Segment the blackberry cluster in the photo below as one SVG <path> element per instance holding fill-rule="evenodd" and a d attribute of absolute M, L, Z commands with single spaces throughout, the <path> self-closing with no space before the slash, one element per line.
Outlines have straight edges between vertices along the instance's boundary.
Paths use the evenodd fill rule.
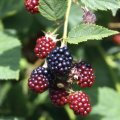
<path fill-rule="evenodd" d="M 76 73 L 75 71 L 74 74 L 70 74 L 70 78 L 72 78 L 74 82 L 74 78 L 75 75 L 78 76 L 76 83 L 81 87 L 83 88 L 84 87 L 91 87 L 95 81 L 94 71 L 92 67 L 91 69 L 91 64 L 84 62 L 86 61 L 81 61 L 80 63 L 76 63 L 74 64 L 74 68 L 72 69 L 77 69 Z"/>
<path fill-rule="evenodd" d="M 49 70 L 50 69 L 46 69 L 42 67 L 38 67 L 38 68 L 33 70 L 31 74 L 31 76 L 28 80 L 28 85 L 33 92 L 38 93 L 43 93 L 44 91 L 48 89 L 49 83 L 51 81 L 53 81 L 54 77 L 55 76 L 51 74 Z"/>
<path fill-rule="evenodd" d="M 51 38 L 47 38 L 44 36 L 42 37 L 37 39 L 36 44 L 37 42 L 35 49 L 34 50 L 36 54 L 36 56 L 42 59 L 46 57 L 49 52 L 53 49 L 55 49 L 56 45 Z"/>
<path fill-rule="evenodd" d="M 83 23 L 87 24 L 85 23 L 94 24 L 95 24 L 96 20 L 97 20 L 95 14 L 94 15 L 93 11 L 89 10 L 90 11 L 84 11 L 83 14 Z"/>
<path fill-rule="evenodd" d="M 56 47 L 56 42 L 58 41 L 57 36 L 58 35 L 53 35 L 53 34 L 59 27 L 52 33 L 49 31 L 46 33 L 44 32 L 45 35 L 37 39 L 35 48 L 34 49 L 35 54 L 36 52 L 36 56 L 42 59 L 47 58 L 47 63 L 45 59 L 44 67 L 37 67 L 39 68 L 33 70 L 31 74 L 31 76 L 28 80 L 28 85 L 31 90 L 36 93 L 42 93 L 48 89 L 49 89 L 49 97 L 54 106 L 59 107 L 65 106 L 68 103 L 70 105 L 70 109 L 74 110 L 75 115 L 86 116 L 91 110 L 90 98 L 89 98 L 87 94 L 83 93 L 82 91 L 78 92 L 69 89 L 71 84 L 76 83 L 81 87 L 91 87 L 95 81 L 94 79 L 95 77 L 93 68 L 91 68 L 91 65 L 83 61 L 82 62 L 73 64 L 73 58 L 70 52 L 66 46 L 62 44 L 61 47 Z M 24 6 L 26 7 L 26 10 L 32 14 L 37 13 L 39 13 L 38 8 L 39 4 L 39 0 L 25 0 Z M 90 10 L 88 11 L 84 9 L 83 17 L 83 21 L 84 23 L 95 24 L 96 18 L 95 14 Z M 66 79 L 69 77 L 68 81 Z M 46 67 L 47 65 L 47 68 L 43 68 Z"/>
<path fill-rule="evenodd" d="M 53 74 L 54 74 L 59 77 L 63 77 L 68 74 L 69 74 L 70 71 L 73 65 L 72 63 L 73 59 L 73 57 L 72 57 L 70 52 L 69 52 L 67 47 L 59 48 L 61 47 L 57 47 L 49 52 L 51 53 L 47 55 L 48 66 Z"/>
<path fill-rule="evenodd" d="M 70 105 L 69 107 L 71 107 L 69 108 L 73 110 L 75 115 L 85 116 L 89 115 L 88 114 L 91 110 L 91 108 L 90 99 L 87 94 L 86 94 L 81 91 L 80 92 L 76 92 L 73 94 L 69 95 L 68 102 Z"/>
<path fill-rule="evenodd" d="M 37 13 L 39 13 L 37 5 L 38 7 L 39 5 L 39 0 L 25 0 L 24 6 L 26 7 L 26 10 L 32 14 Z"/>

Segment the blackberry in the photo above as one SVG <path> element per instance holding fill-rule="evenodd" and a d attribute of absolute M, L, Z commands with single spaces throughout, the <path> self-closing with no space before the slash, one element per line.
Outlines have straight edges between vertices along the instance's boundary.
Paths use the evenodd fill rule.
<path fill-rule="evenodd" d="M 84 11 L 83 14 L 83 23 L 87 24 L 85 23 L 94 24 L 95 24 L 96 19 L 97 21 L 95 14 L 94 15 L 93 11 L 89 10 L 90 11 Z"/>
<path fill-rule="evenodd" d="M 55 83 L 51 85 L 50 86 L 49 91 L 49 95 L 51 102 L 55 105 L 53 106 L 60 107 L 61 107 L 67 104 L 68 100 L 67 99 L 68 93 L 66 92 L 66 88 L 68 84 L 66 81 L 61 80 L 57 79 L 56 81 L 55 79 Z"/>
<path fill-rule="evenodd" d="M 40 38 L 38 38 L 36 42 L 37 42 L 36 46 L 34 50 L 36 54 L 36 56 L 41 58 L 41 59 L 45 58 L 50 51 L 50 50 L 55 49 L 56 45 L 51 38 L 48 38 L 44 36 Z"/>
<path fill-rule="evenodd" d="M 51 53 L 47 55 L 48 66 L 53 74 L 54 74 L 59 77 L 63 76 L 61 77 L 63 77 L 68 74 L 69 74 L 69 73 L 71 69 L 73 64 L 72 65 L 73 57 L 72 58 L 71 53 L 69 52 L 67 47 L 64 47 L 62 48 L 57 47 L 49 52 Z"/>
<path fill-rule="evenodd" d="M 89 98 L 87 94 L 83 93 L 82 91 L 78 92 L 74 92 L 74 93 L 69 95 L 68 100 L 69 105 L 70 109 L 72 109 L 73 110 L 75 115 L 85 116 L 89 115 L 88 114 L 91 110 L 90 98 Z"/>
<path fill-rule="evenodd" d="M 79 63 L 75 63 L 74 66 L 71 71 L 73 72 L 70 74 L 69 75 L 69 79 L 73 81 L 73 83 L 77 83 L 79 86 L 83 88 L 84 87 L 91 87 L 95 81 L 94 70 L 95 69 L 91 68 L 91 64 L 84 62 L 86 61 L 82 61 Z"/>
<path fill-rule="evenodd" d="M 26 10 L 32 14 L 37 13 L 39 13 L 37 5 L 38 7 L 39 5 L 39 0 L 25 0 L 24 6 L 26 7 Z"/>
<path fill-rule="evenodd" d="M 52 80 L 54 80 L 54 75 L 51 74 L 48 68 L 46 69 L 42 67 L 38 67 L 38 68 L 33 70 L 31 74 L 31 76 L 28 80 L 28 85 L 33 92 L 38 93 L 43 93 L 44 91 L 48 89 L 50 81 L 52 84 Z"/>

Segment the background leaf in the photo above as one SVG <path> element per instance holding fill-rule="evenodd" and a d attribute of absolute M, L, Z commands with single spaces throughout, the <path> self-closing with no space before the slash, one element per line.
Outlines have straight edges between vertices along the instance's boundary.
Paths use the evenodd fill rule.
<path fill-rule="evenodd" d="M 16 13 L 16 11 L 22 8 L 24 3 L 24 0 L 1 0 L 0 3 L 0 17 L 6 17 L 4 16 L 9 15 L 13 14 L 9 12 L 11 12 L 15 11 L 13 12 Z"/>
<path fill-rule="evenodd" d="M 120 98 L 120 94 L 119 94 L 114 90 L 110 88 L 106 87 L 104 87 L 102 88 L 92 89 L 88 91 L 83 91 L 88 94 L 91 99 L 92 107 L 93 105 L 92 110 L 89 116 L 87 116 L 91 119 L 95 119 L 97 115 L 98 116 L 100 117 L 100 116 L 102 117 L 97 120 L 119 120 L 120 118 L 120 101 L 119 103 Z M 95 91 L 97 92 L 93 94 L 93 91 Z"/>
<path fill-rule="evenodd" d="M 115 8 L 110 11 L 112 11 L 112 15 L 115 16 L 117 12 L 118 8 Z"/>
<path fill-rule="evenodd" d="M 97 9 L 101 10 L 105 10 L 109 9 L 120 8 L 120 3 L 116 0 L 89 0 L 91 1 L 87 0 L 81 0 L 81 2 L 85 4 L 85 6 L 93 10 L 99 10 Z"/>
<path fill-rule="evenodd" d="M 0 79 L 18 79 L 19 77 L 19 64 L 21 45 L 19 41 L 16 36 L 12 35 L 9 31 L 5 30 L 4 31 L 0 31 L 0 72 L 1 70 L 0 75 Z"/>
<path fill-rule="evenodd" d="M 78 44 L 80 42 L 86 41 L 88 40 L 95 39 L 99 40 L 105 37 L 107 37 L 114 34 L 116 34 L 119 32 L 115 31 L 109 30 L 100 26 L 95 25 L 91 24 L 84 24 L 80 25 L 70 31 L 68 35 L 68 41 L 69 43 Z"/>
<path fill-rule="evenodd" d="M 64 16 L 67 9 L 67 1 L 69 0 L 40 0 L 40 4 L 39 9 L 40 13 L 46 18 L 53 21 L 57 20 L 63 17 Z"/>

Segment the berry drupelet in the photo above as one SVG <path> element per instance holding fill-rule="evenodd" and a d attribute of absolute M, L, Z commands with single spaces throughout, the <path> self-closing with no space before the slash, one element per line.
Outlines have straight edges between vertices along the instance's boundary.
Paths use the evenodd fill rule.
<path fill-rule="evenodd" d="M 24 6 L 26 7 L 26 10 L 32 14 L 37 13 L 39 13 L 37 5 L 38 7 L 39 5 L 39 0 L 25 0 Z"/>
<path fill-rule="evenodd" d="M 68 98 L 68 101 L 70 109 L 72 109 L 73 110 L 75 115 L 85 116 L 89 115 L 88 114 L 91 110 L 90 98 L 89 98 L 87 94 L 86 94 L 81 91 L 79 92 L 75 92 L 74 94 L 70 94 Z"/>
<path fill-rule="evenodd" d="M 94 71 L 93 67 L 92 69 L 90 64 L 83 61 L 79 62 L 81 63 L 75 63 L 74 66 L 71 71 L 73 72 L 70 74 L 69 75 L 69 79 L 70 79 L 74 82 L 72 83 L 77 83 L 79 86 L 83 88 L 84 87 L 91 87 L 95 81 Z"/>
<path fill-rule="evenodd" d="M 31 76 L 28 80 L 28 85 L 33 92 L 38 93 L 42 93 L 46 90 L 48 89 L 50 81 L 51 83 L 53 79 L 54 81 L 54 75 L 50 73 L 49 69 L 46 69 L 42 67 L 38 67 L 36 70 L 35 68 L 31 74 Z"/>
<path fill-rule="evenodd" d="M 69 73 L 71 69 L 73 64 L 72 65 L 73 57 L 72 58 L 71 53 L 69 52 L 67 47 L 59 48 L 61 47 L 57 47 L 49 52 L 51 53 L 47 55 L 48 67 L 50 69 L 52 73 L 59 77 L 63 77 L 68 74 L 69 74 Z"/>

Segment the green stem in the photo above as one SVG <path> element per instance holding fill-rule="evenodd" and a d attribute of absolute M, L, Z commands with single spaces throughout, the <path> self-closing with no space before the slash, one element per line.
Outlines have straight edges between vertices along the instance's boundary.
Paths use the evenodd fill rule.
<path fill-rule="evenodd" d="M 72 0 L 68 0 L 68 6 L 67 11 L 65 17 L 64 27 L 63 40 L 63 44 L 62 42 L 63 46 L 66 42 L 67 38 L 67 33 L 68 21 L 69 14 L 71 6 Z"/>
<path fill-rule="evenodd" d="M 85 8 L 77 2 L 79 1 L 77 0 L 71 0 L 78 5 L 78 6 L 84 10 L 85 10 Z"/>
<path fill-rule="evenodd" d="M 113 69 L 111 68 L 109 64 L 110 63 L 110 59 L 109 61 L 110 57 L 108 60 L 108 58 L 103 48 L 99 45 L 97 48 L 98 48 L 98 50 L 105 61 L 107 65 L 112 78 L 114 83 L 115 83 L 116 90 L 117 90 L 120 95 L 120 84 L 118 79 L 115 74 Z"/>
<path fill-rule="evenodd" d="M 70 119 L 71 120 L 76 120 L 76 117 L 72 110 L 70 109 L 68 105 L 64 105 L 66 106 L 64 107 L 66 111 L 67 112 Z"/>
<path fill-rule="evenodd" d="M 1 18 L 0 20 L 0 30 L 3 30 L 4 28 Z"/>
<path fill-rule="evenodd" d="M 51 34 L 52 35 L 54 35 L 60 28 L 63 24 L 62 22 Z"/>
<path fill-rule="evenodd" d="M 3 19 L 7 17 L 15 15 L 18 11 L 17 10 L 13 10 L 15 11 L 8 12 L 4 15 L 0 16 L 0 19 Z"/>

